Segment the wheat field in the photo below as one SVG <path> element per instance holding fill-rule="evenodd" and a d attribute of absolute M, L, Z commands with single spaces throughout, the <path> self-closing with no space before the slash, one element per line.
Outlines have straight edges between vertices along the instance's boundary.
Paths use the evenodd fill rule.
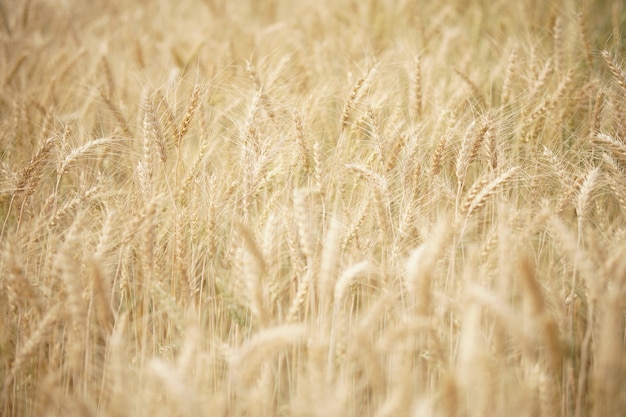
<path fill-rule="evenodd" d="M 0 416 L 281 416 L 322 417 L 619 416 L 626 411 L 626 16 L 626 5 L 619 0 L 576 1 L 276 0 L 130 0 L 7 0 L 0 3 Z"/>

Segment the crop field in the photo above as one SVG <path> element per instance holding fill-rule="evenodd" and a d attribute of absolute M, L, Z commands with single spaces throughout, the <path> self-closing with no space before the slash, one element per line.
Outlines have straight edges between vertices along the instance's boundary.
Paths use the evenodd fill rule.
<path fill-rule="evenodd" d="M 0 416 L 171 417 L 222 416 L 353 417 L 616 417 L 626 411 L 626 5 L 622 1 L 394 0 L 0 0 Z"/>

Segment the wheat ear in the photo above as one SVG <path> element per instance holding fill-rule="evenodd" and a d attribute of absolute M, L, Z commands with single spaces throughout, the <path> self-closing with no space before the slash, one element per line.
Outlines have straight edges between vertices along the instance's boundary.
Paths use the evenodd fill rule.
<path fill-rule="evenodd" d="M 101 65 L 106 83 L 106 96 L 109 100 L 113 97 L 115 90 L 115 83 L 112 71 L 107 59 L 104 55 L 101 59 Z"/>
<path fill-rule="evenodd" d="M 298 147 L 300 160 L 305 173 L 308 173 L 310 169 L 310 159 L 311 159 L 306 140 L 302 118 L 296 109 L 293 116 L 296 130 L 296 140 Z"/>
<path fill-rule="evenodd" d="M 513 50 L 509 58 L 506 70 L 500 99 L 501 105 L 506 105 L 510 101 L 511 97 L 513 79 L 515 70 L 518 64 L 517 50 Z"/>
<path fill-rule="evenodd" d="M 559 332 L 557 324 L 553 317 L 549 314 L 541 286 L 537 276 L 536 265 L 531 261 L 530 257 L 526 256 L 522 258 L 520 269 L 523 284 L 524 294 L 530 306 L 530 312 L 538 323 L 543 334 L 543 338 L 547 346 L 550 369 L 557 378 L 562 371 L 563 355 L 561 344 L 559 337 Z"/>
<path fill-rule="evenodd" d="M 347 126 L 351 111 L 356 101 L 367 82 L 376 70 L 375 68 L 367 72 L 362 77 L 358 79 L 352 90 L 346 103 L 342 114 L 341 121 L 341 130 L 344 130 Z"/>
<path fill-rule="evenodd" d="M 196 84 L 192 92 L 191 98 L 186 110 L 185 115 L 181 124 L 176 141 L 176 147 L 180 149 L 180 145 L 188 130 L 191 122 L 196 111 L 198 107 L 200 99 L 200 86 Z"/>
<path fill-rule="evenodd" d="M 587 214 L 587 210 L 588 204 L 597 181 L 600 171 L 599 167 L 595 167 L 587 173 L 581 185 L 576 201 L 576 205 L 577 215 L 579 219 L 579 227 L 582 227 L 582 221 L 586 218 Z"/>
<path fill-rule="evenodd" d="M 167 163 L 168 155 L 166 143 L 162 130 L 158 115 L 154 107 L 154 104 L 151 97 L 146 97 L 145 101 L 144 128 L 144 136 L 147 135 L 148 140 L 155 144 L 160 158 L 163 164 Z"/>
<path fill-rule="evenodd" d="M 607 50 L 603 50 L 601 54 L 605 62 L 609 68 L 616 82 L 622 91 L 622 94 L 626 94 L 626 73 L 625 73 Z"/>
<path fill-rule="evenodd" d="M 591 44 L 584 16 L 582 12 L 578 12 L 577 20 L 584 49 L 585 53 L 585 58 L 588 66 L 591 68 L 593 67 L 593 57 Z"/>
<path fill-rule="evenodd" d="M 454 72 L 461 77 L 461 78 L 470 88 L 474 97 L 482 108 L 486 107 L 487 103 L 483 94 L 477 84 L 472 81 L 467 75 L 458 69 L 454 67 Z"/>
<path fill-rule="evenodd" d="M 10 68 L 7 72 L 7 76 L 6 74 L 4 81 L 4 85 L 6 86 L 10 84 L 12 80 L 18 72 L 20 68 L 26 60 L 28 56 L 28 54 L 27 53 L 23 53 L 18 57 Z"/>
<path fill-rule="evenodd" d="M 324 240 L 321 258 L 319 292 L 319 299 L 322 307 L 320 311 L 326 311 L 328 307 L 332 304 L 332 290 L 337 278 L 337 272 L 339 264 L 340 254 L 339 240 L 341 235 L 342 227 L 341 222 L 337 219 L 333 218 L 331 220 L 327 235 Z"/>
<path fill-rule="evenodd" d="M 591 121 L 590 135 L 592 138 L 599 134 L 600 132 L 602 121 L 605 105 L 605 100 L 606 96 L 604 92 L 599 91 L 596 97 L 593 110 Z"/>
<path fill-rule="evenodd" d="M 555 63 L 555 68 L 558 73 L 561 70 L 564 63 L 563 43 L 562 34 L 562 25 L 561 18 L 557 16 L 554 20 L 554 23 L 552 28 L 553 40 L 553 51 Z"/>
<path fill-rule="evenodd" d="M 496 192 L 497 188 L 510 180 L 520 169 L 520 167 L 513 167 L 501 174 L 490 182 L 483 180 L 477 181 L 478 186 L 469 190 L 461 209 L 461 215 L 468 217 L 484 206 L 488 198 L 489 198 Z"/>
<path fill-rule="evenodd" d="M 6 398 L 11 383 L 14 379 L 20 373 L 27 362 L 36 352 L 37 348 L 46 341 L 53 327 L 63 315 L 63 303 L 58 303 L 49 308 L 45 316 L 38 323 L 37 327 L 29 336 L 23 344 L 13 359 L 11 369 L 6 375 L 3 384 L 2 398 Z"/>
<path fill-rule="evenodd" d="M 163 107 L 162 113 L 164 113 L 165 121 L 165 128 L 169 130 L 175 143 L 178 139 L 179 133 L 174 114 L 166 98 L 163 94 L 160 89 L 156 89 L 154 93 L 156 100 L 156 107 L 160 112 Z"/>
<path fill-rule="evenodd" d="M 413 86 L 414 113 L 414 117 L 418 120 L 422 117 L 423 111 L 423 104 L 422 81 L 422 77 L 421 58 L 418 54 L 415 58 L 415 64 Z"/>
<path fill-rule="evenodd" d="M 230 362 L 233 381 L 239 390 L 246 390 L 254 381 L 263 364 L 267 363 L 268 359 L 277 352 L 294 345 L 303 340 L 307 335 L 306 329 L 303 325 L 293 324 L 282 325 L 264 329 L 255 334 L 244 343 L 233 356 Z"/>
<path fill-rule="evenodd" d="M 474 121 L 468 128 L 458 157 L 456 163 L 456 174 L 459 190 L 461 189 L 465 179 L 469 165 L 476 159 L 478 152 L 484 141 L 486 135 L 490 128 L 490 124 L 486 122 L 483 126 L 476 134 L 471 134 L 475 125 Z"/>
<path fill-rule="evenodd" d="M 99 138 L 90 141 L 74 149 L 67 154 L 59 163 L 57 167 L 57 174 L 59 177 L 66 173 L 72 163 L 76 161 L 79 157 L 87 153 L 92 149 L 104 145 L 109 144 L 113 141 L 112 138 Z"/>
<path fill-rule="evenodd" d="M 257 243 L 251 231 L 242 224 L 238 224 L 238 229 L 249 257 L 244 260 L 244 265 L 246 284 L 248 292 L 248 299 L 250 300 L 252 313 L 258 320 L 261 327 L 266 327 L 269 323 L 269 310 L 263 288 L 261 278 L 268 268 L 262 252 Z"/>

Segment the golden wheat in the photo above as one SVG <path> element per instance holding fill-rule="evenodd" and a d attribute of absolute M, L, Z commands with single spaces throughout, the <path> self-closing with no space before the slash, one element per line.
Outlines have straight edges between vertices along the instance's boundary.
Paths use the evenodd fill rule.
<path fill-rule="evenodd" d="M 626 168 L 624 6 L 618 1 L 592 3 L 423 1 L 287 0 L 176 2 L 109 1 L 99 3 L 26 0 L 0 3 L 0 217 L 0 416 L 17 417 L 37 415 L 138 416 L 445 416 L 616 416 L 626 407 L 625 316 Z"/>

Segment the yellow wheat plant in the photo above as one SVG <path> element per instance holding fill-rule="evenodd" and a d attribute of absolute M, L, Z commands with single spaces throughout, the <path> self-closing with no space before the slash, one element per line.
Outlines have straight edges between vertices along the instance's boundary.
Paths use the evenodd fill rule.
<path fill-rule="evenodd" d="M 223 0 L 113 0 L 109 1 L 9 0 L 0 4 L 0 416 L 134 416 L 453 417 L 503 416 L 615 417 L 626 413 L 626 6 L 620 0 L 561 1 Z"/>

